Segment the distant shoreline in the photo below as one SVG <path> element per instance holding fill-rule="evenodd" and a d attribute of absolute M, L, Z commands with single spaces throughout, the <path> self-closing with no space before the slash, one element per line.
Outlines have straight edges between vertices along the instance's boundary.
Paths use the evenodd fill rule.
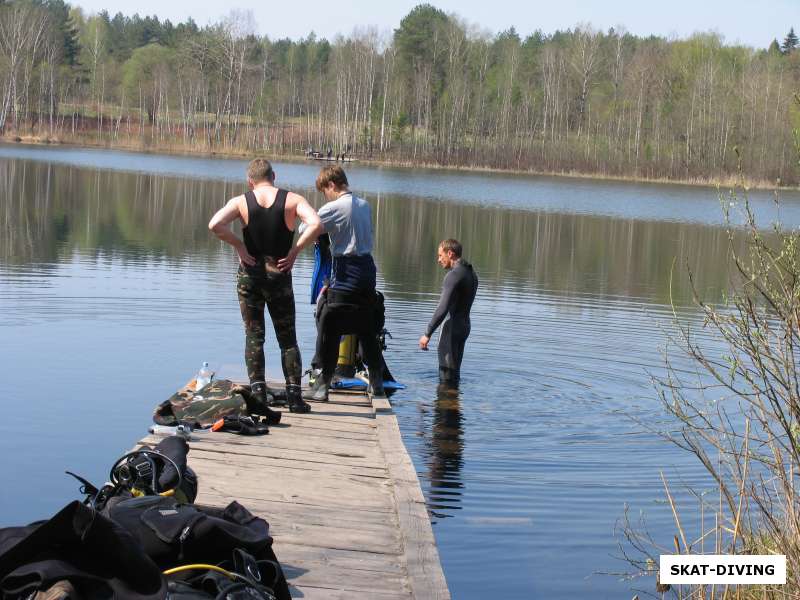
<path fill-rule="evenodd" d="M 357 166 L 365 165 L 409 169 L 419 168 L 423 169 L 472 173 L 485 173 L 585 179 L 589 180 L 678 185 L 713 188 L 776 191 L 799 191 L 800 186 L 784 186 L 764 181 L 757 181 L 746 178 L 738 179 L 732 176 L 722 179 L 702 178 L 684 179 L 639 177 L 575 171 L 547 172 L 543 171 L 508 169 L 493 167 L 450 165 L 422 162 L 366 158 L 355 156 Z M 243 152 L 232 150 L 217 151 L 193 150 L 169 144 L 152 145 L 144 146 L 139 143 L 127 143 L 123 141 L 112 143 L 84 139 L 76 140 L 65 140 L 26 135 L 12 135 L 0 136 L 0 142 L 36 146 L 71 146 L 90 149 L 122 150 L 147 154 L 158 154 L 180 156 L 194 156 L 212 158 L 232 158 L 245 159 L 256 155 L 253 151 Z M 273 160 L 301 163 L 310 162 L 301 154 L 267 153 L 267 157 Z M 348 166 L 355 163 L 347 161 Z M 330 163 L 338 164 L 337 160 Z"/>

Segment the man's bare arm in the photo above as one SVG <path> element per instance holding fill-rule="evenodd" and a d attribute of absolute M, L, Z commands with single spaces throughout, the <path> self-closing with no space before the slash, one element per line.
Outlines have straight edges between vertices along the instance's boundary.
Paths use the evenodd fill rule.
<path fill-rule="evenodd" d="M 324 229 L 318 215 L 312 206 L 301 196 L 293 194 L 297 199 L 296 214 L 305 226 L 298 238 L 295 244 L 289 252 L 286 257 L 279 259 L 277 264 L 279 269 L 285 272 L 291 270 L 298 254 L 305 247 L 314 241 L 322 233 Z"/>
<path fill-rule="evenodd" d="M 236 220 L 241 218 L 241 195 L 228 201 L 225 206 L 216 212 L 211 219 L 208 225 L 209 230 L 215 234 L 221 240 L 233 246 L 236 250 L 240 261 L 243 265 L 250 266 L 254 265 L 256 262 L 255 258 L 248 253 L 244 242 L 237 237 L 230 229 L 230 224 Z"/>

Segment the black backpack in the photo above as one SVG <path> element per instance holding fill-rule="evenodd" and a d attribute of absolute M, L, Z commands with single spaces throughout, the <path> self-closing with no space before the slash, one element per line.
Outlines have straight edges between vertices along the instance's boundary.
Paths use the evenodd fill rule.
<path fill-rule="evenodd" d="M 73 501 L 50 519 L 25 526 L 0 529 L 0 595 L 4 598 L 26 598 L 38 591 L 44 591 L 65 580 L 70 582 L 81 598 L 101 598 L 117 600 L 159 600 L 167 595 L 167 583 L 160 569 L 147 555 L 131 533 L 125 528 L 77 501 Z"/>
<path fill-rule="evenodd" d="M 260 592 L 265 599 L 271 594 L 279 600 L 288 600 L 290 596 L 284 575 L 272 548 L 272 538 L 269 534 L 269 524 L 263 519 L 255 516 L 237 502 L 233 502 L 223 509 L 205 506 L 179 503 L 172 497 L 146 496 L 139 498 L 121 499 L 109 502 L 104 512 L 108 517 L 128 531 L 137 539 L 148 556 L 162 569 L 198 564 L 212 564 L 239 576 L 233 580 L 241 586 L 251 588 L 249 593 Z M 172 592 L 191 593 L 187 586 L 219 593 L 229 581 L 218 571 L 209 573 L 206 569 L 186 569 L 169 578 Z"/>
<path fill-rule="evenodd" d="M 288 585 L 273 550 L 268 524 L 236 502 L 223 509 L 182 504 L 170 497 L 147 496 L 139 498 L 111 498 L 102 513 L 75 500 L 50 519 L 26 526 L 0 529 L 0 595 L 4 598 L 29 598 L 34 592 L 47 590 L 60 582 L 69 581 L 81 598 L 111 600 L 161 600 L 169 596 L 183 600 L 209 600 L 220 596 L 253 600 L 290 600 Z"/>

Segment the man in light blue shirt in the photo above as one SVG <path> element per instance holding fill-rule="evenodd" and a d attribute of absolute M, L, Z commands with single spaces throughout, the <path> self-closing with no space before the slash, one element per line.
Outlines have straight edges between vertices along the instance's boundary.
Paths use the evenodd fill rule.
<path fill-rule="evenodd" d="M 327 203 L 317 212 L 331 238 L 331 251 L 334 256 L 371 255 L 373 244 L 371 214 L 371 207 L 367 202 L 356 196 L 348 189 L 335 192 L 335 200 Z"/>
<path fill-rule="evenodd" d="M 337 361 L 340 336 L 344 334 L 357 334 L 363 348 L 365 361 L 369 369 L 370 387 L 373 396 L 383 397 L 383 360 L 378 338 L 378 305 L 376 291 L 376 267 L 371 253 L 373 243 L 371 209 L 368 203 L 350 192 L 347 178 L 341 166 L 335 165 L 323 168 L 316 180 L 317 189 L 323 193 L 328 201 L 318 212 L 325 231 L 330 236 L 333 261 L 331 284 L 323 293 L 325 297 L 319 306 L 318 323 L 317 355 L 321 361 L 322 372 L 305 398 L 317 401 L 326 401 Z"/>
<path fill-rule="evenodd" d="M 354 195 L 344 183 L 339 189 L 334 182 L 328 182 L 328 191 L 322 190 L 329 201 L 318 212 L 321 221 L 330 238 L 333 267 L 330 289 L 355 293 L 362 292 L 366 295 L 374 292 L 376 285 L 376 268 L 371 254 L 373 244 L 371 214 L 371 207 L 366 201 Z M 340 171 L 342 176 L 346 178 L 341 167 L 335 166 L 328 169 Z"/>

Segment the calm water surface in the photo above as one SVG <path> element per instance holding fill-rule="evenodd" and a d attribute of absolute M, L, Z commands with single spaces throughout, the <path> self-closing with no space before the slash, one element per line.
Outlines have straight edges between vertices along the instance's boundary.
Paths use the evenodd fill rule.
<path fill-rule="evenodd" d="M 718 300 L 727 283 L 727 245 L 717 192 L 713 189 L 358 167 L 348 170 L 353 187 L 373 203 L 380 282 L 388 301 L 388 326 L 394 338 L 386 357 L 395 376 L 409 386 L 393 398 L 403 434 L 423 485 L 448 582 L 455 598 L 628 598 L 634 589 L 653 590 L 653 580 L 626 581 L 607 573 L 627 570 L 618 556 L 616 526 L 627 502 L 635 512 L 646 511 L 651 534 L 667 546 L 675 530 L 663 502 L 659 470 L 688 484 L 708 485 L 700 469 L 679 451 L 648 433 L 634 419 L 655 425 L 661 415 L 649 377 L 663 368 L 662 351 L 672 318 L 669 281 L 674 266 L 672 295 L 682 320 L 695 321 L 684 265 L 692 267 L 707 299 Z M 112 461 L 145 432 L 153 408 L 208 360 L 223 376 L 241 376 L 243 336 L 234 287 L 235 254 L 207 234 L 207 219 L 228 198 L 242 192 L 243 162 L 84 150 L 0 146 L 0 369 L 5 410 L 0 426 L 4 484 L 0 493 L 2 526 L 46 517 L 76 496 L 76 485 L 62 473 L 67 468 L 101 482 Z M 418 352 L 415 344 L 436 304 L 443 274 L 434 261 L 438 240 L 452 236 L 461 239 L 481 278 L 458 397 L 437 397 L 435 352 Z M 299 339 L 305 359 L 310 359 L 315 334 L 311 306 L 306 305 L 311 264 L 307 253 L 295 268 Z M 751 197 L 762 220 L 778 219 L 791 226 L 800 225 L 800 197 L 785 194 L 779 209 L 768 193 Z M 314 204 L 322 201 L 310 188 L 317 165 L 278 164 L 279 183 L 304 188 Z M 267 344 L 268 370 L 277 379 L 280 370 L 274 338 Z"/>

